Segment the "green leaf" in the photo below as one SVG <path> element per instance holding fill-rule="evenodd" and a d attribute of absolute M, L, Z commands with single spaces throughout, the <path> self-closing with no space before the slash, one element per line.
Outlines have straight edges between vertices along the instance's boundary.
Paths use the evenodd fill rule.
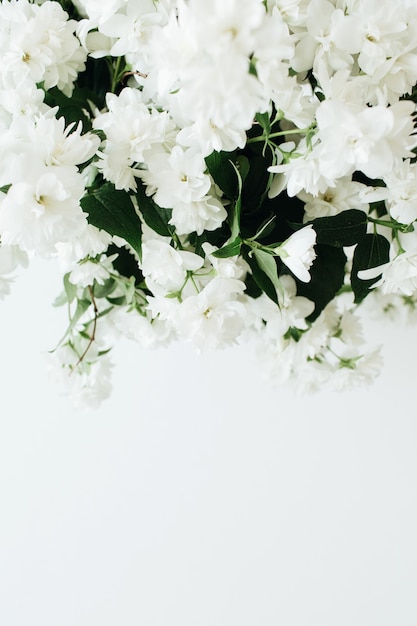
<path fill-rule="evenodd" d="M 128 303 L 127 302 L 126 296 L 121 296 L 119 297 L 114 298 L 108 297 L 107 299 L 112 305 L 117 306 L 122 306 Z"/>
<path fill-rule="evenodd" d="M 116 280 L 114 278 L 110 278 L 105 280 L 103 284 L 94 283 L 94 297 L 98 299 L 103 298 L 108 298 L 109 295 L 115 291 L 117 284 Z"/>
<path fill-rule="evenodd" d="M 379 279 L 381 275 L 369 280 L 360 280 L 357 276 L 359 271 L 379 266 L 389 261 L 389 255 L 390 243 L 385 237 L 379 234 L 368 234 L 356 247 L 354 252 L 351 276 L 351 284 L 355 297 L 355 303 L 360 303 L 368 294 L 373 284 Z"/>
<path fill-rule="evenodd" d="M 12 185 L 10 184 L 8 184 L 1 187 L 0 188 L 0 192 L 3 193 L 7 194 Z"/>
<path fill-rule="evenodd" d="M 354 245 L 363 239 L 366 235 L 367 223 L 367 216 L 365 212 L 355 209 L 351 209 L 334 216 L 317 218 L 307 223 L 312 224 L 317 234 L 317 243 L 340 247 Z"/>
<path fill-rule="evenodd" d="M 276 287 L 267 274 L 263 270 L 260 265 L 257 257 L 253 254 L 254 255 L 247 255 L 246 259 L 251 269 L 252 275 L 255 282 L 262 292 L 266 294 L 270 299 L 278 305 L 279 303 L 277 291 Z M 275 263 L 274 257 L 271 256 L 272 261 Z"/>
<path fill-rule="evenodd" d="M 308 318 L 309 321 L 314 321 L 319 315 L 325 307 L 335 296 L 344 284 L 346 256 L 341 248 L 321 244 L 317 244 L 315 248 L 317 256 L 310 270 L 311 279 L 309 283 L 303 283 L 297 280 L 297 294 L 306 297 L 315 303 L 315 308 L 312 314 Z"/>
<path fill-rule="evenodd" d="M 249 160 L 246 156 L 242 155 L 239 155 L 236 159 L 236 166 L 242 181 L 243 182 L 246 178 L 249 172 L 250 166 Z"/>
<path fill-rule="evenodd" d="M 257 113 L 255 117 L 256 121 L 259 123 L 263 130 L 266 137 L 268 137 L 271 131 L 271 124 L 269 114 L 266 112 L 262 113 Z"/>
<path fill-rule="evenodd" d="M 73 316 L 71 318 L 70 323 L 65 332 L 63 336 L 57 345 L 55 350 L 59 347 L 72 331 L 75 327 L 78 322 L 92 304 L 91 300 L 85 298 L 78 300 L 76 309 Z M 54 353 L 54 350 L 50 351 Z"/>
<path fill-rule="evenodd" d="M 53 87 L 45 92 L 45 103 L 51 107 L 58 107 L 57 118 L 63 117 L 65 120 L 65 125 L 67 126 L 72 123 L 78 124 L 81 120 L 84 133 L 93 127 L 89 116 L 84 112 L 90 109 L 86 95 L 81 92 L 74 91 L 71 97 L 64 95 L 57 87 Z"/>
<path fill-rule="evenodd" d="M 257 211 L 263 215 L 263 204 L 267 194 L 271 175 L 268 171 L 268 167 L 272 164 L 272 155 L 269 149 L 266 154 L 254 152 L 254 150 L 262 147 L 256 143 L 250 145 L 250 169 L 245 179 L 245 183 L 242 195 L 242 204 L 244 205 L 246 215 Z"/>
<path fill-rule="evenodd" d="M 65 273 L 63 280 L 65 293 L 67 298 L 67 302 L 70 303 L 75 299 L 77 292 L 77 286 L 69 280 L 70 275 L 68 272 L 66 275 Z"/>
<path fill-rule="evenodd" d="M 226 258 L 238 255 L 241 249 L 242 241 L 240 237 L 236 237 L 234 240 L 213 253 L 213 256 L 217 258 Z"/>
<path fill-rule="evenodd" d="M 69 304 L 75 299 L 77 292 L 77 286 L 69 280 L 70 273 L 66 273 L 63 278 L 64 290 L 53 302 L 53 306 L 58 307 Z"/>
<path fill-rule="evenodd" d="M 82 198 L 81 203 L 81 207 L 88 215 L 88 219 L 89 223 L 113 235 L 121 237 L 128 242 L 141 258 L 141 242 L 142 236 L 141 223 L 129 194 L 123 190 L 116 190 L 112 183 L 105 183 L 104 185 Z"/>
<path fill-rule="evenodd" d="M 283 299 L 284 295 L 282 286 L 279 279 L 278 274 L 276 261 L 274 256 L 262 250 L 258 249 L 253 249 L 253 255 L 254 255 L 259 267 L 264 273 L 274 286 L 279 302 L 279 298 Z"/>
<path fill-rule="evenodd" d="M 252 239 L 258 241 L 258 240 L 268 236 L 274 229 L 275 225 L 274 223 L 276 220 L 276 215 L 269 215 L 267 219 L 262 222 Z"/>
<path fill-rule="evenodd" d="M 90 109 L 89 101 L 93 102 L 98 109 L 103 109 L 106 103 L 106 94 L 111 91 L 112 75 L 112 67 L 113 63 L 107 58 L 101 58 L 95 59 L 88 55 L 86 62 L 86 66 L 84 71 L 78 75 L 75 92 L 75 97 L 78 101 L 83 98 L 86 106 L 83 108 Z"/>
<path fill-rule="evenodd" d="M 214 181 L 227 197 L 231 199 L 236 198 L 238 194 L 239 183 L 236 173 L 237 171 L 233 163 L 235 156 L 235 152 L 217 152 L 215 151 L 205 158 L 205 160 L 208 170 Z"/>
<path fill-rule="evenodd" d="M 54 307 L 58 307 L 69 304 L 68 303 L 68 300 L 66 295 L 65 292 L 62 292 L 54 299 L 53 304 Z"/>
<path fill-rule="evenodd" d="M 159 235 L 172 238 L 175 232 L 175 227 L 168 223 L 172 215 L 172 210 L 159 207 L 151 197 L 146 195 L 144 186 L 140 183 L 138 184 L 136 195 L 139 210 L 146 224 Z"/>
<path fill-rule="evenodd" d="M 238 182 L 238 196 L 236 201 L 233 207 L 233 212 L 231 216 L 231 234 L 231 239 L 233 240 L 239 236 L 240 230 L 240 223 L 242 203 L 242 191 L 243 183 L 242 178 L 236 166 L 232 162 L 231 164 L 235 171 L 237 176 Z"/>
<path fill-rule="evenodd" d="M 117 257 L 113 262 L 114 269 L 122 276 L 128 278 L 133 278 L 135 285 L 139 285 L 143 280 L 143 275 L 140 269 L 136 257 L 125 247 L 118 248 L 115 244 L 111 244 L 107 250 L 106 255 L 111 256 L 117 253 Z"/>
<path fill-rule="evenodd" d="M 249 297 L 255 299 L 262 295 L 263 291 L 259 286 L 255 280 L 252 273 L 247 272 L 245 279 L 245 284 L 246 286 L 245 290 L 245 294 Z M 256 264 L 256 260 L 254 260 L 253 263 Z M 272 289 L 272 284 L 271 287 Z"/>

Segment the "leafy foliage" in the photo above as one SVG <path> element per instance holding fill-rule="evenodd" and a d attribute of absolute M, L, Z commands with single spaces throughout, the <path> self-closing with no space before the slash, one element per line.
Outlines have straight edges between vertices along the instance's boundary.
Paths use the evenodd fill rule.
<path fill-rule="evenodd" d="M 104 230 L 112 235 L 116 235 L 126 240 L 141 258 L 141 223 L 130 196 L 126 191 L 120 190 L 116 190 L 112 183 L 106 183 L 85 196 L 81 201 L 81 207 L 87 213 L 89 222 L 98 228 Z"/>
<path fill-rule="evenodd" d="M 363 240 L 366 235 L 367 225 L 367 215 L 361 210 L 351 209 L 334 216 L 318 218 L 310 222 L 317 233 L 317 242 L 323 244 L 329 245 L 337 247 L 351 246 L 356 244 Z"/>
<path fill-rule="evenodd" d="M 315 303 L 315 308 L 313 313 L 308 317 L 309 321 L 314 321 L 323 310 L 328 303 L 333 300 L 344 284 L 346 256 L 342 249 L 337 247 L 319 244 L 316 247 L 317 256 L 310 271 L 311 279 L 310 283 L 302 283 L 297 280 L 299 294 L 308 298 Z"/>
<path fill-rule="evenodd" d="M 175 228 L 170 223 L 172 210 L 163 208 L 156 204 L 153 199 L 146 194 L 145 189 L 141 183 L 138 183 L 137 191 L 135 195 L 140 213 L 142 216 L 145 222 L 153 231 L 162 236 L 169 237 L 173 236 L 175 232 Z"/>
<path fill-rule="evenodd" d="M 214 151 L 211 155 L 207 156 L 205 160 L 208 170 L 214 181 L 225 195 L 230 199 L 236 199 L 239 187 L 236 169 L 233 165 L 236 157 L 236 152 L 230 153 L 222 151 L 223 152 L 218 152 Z"/>
<path fill-rule="evenodd" d="M 355 303 L 360 303 L 367 296 L 373 285 L 380 277 L 380 275 L 373 279 L 365 280 L 359 279 L 358 274 L 359 271 L 373 268 L 388 262 L 389 258 L 389 251 L 390 245 L 387 239 L 381 235 L 376 233 L 367 235 L 357 246 L 354 253 L 351 277 L 351 283 L 355 298 Z"/>
<path fill-rule="evenodd" d="M 252 273 L 253 278 L 261 293 L 263 292 L 274 302 L 278 305 L 279 303 L 278 295 L 276 285 L 274 284 L 275 278 L 271 279 L 275 272 L 269 267 L 266 272 L 266 263 L 262 263 L 262 257 L 255 254 L 251 256 L 247 254 L 246 258 Z M 271 256 L 271 260 L 274 264 L 276 263 L 275 259 Z"/>

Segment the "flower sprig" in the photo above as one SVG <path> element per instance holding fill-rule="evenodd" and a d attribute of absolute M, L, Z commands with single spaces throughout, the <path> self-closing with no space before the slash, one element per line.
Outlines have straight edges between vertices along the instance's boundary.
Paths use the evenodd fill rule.
<path fill-rule="evenodd" d="M 414 307 L 417 287 L 417 140 L 416 127 L 417 7 L 407 1 L 316 0 L 287 3 L 277 0 L 232 0 L 228 3 L 167 0 L 114 0 L 105 4 L 87 0 L 0 0 L 0 296 L 9 293 L 13 272 L 35 254 L 57 260 L 63 274 L 64 290 L 57 303 L 68 305 L 70 327 L 52 356 L 77 398 L 95 403 L 109 392 L 111 348 L 124 333 L 144 346 L 163 345 L 175 338 L 192 342 L 198 350 L 226 347 L 248 339 L 255 342 L 273 379 L 312 389 L 331 383 L 337 388 L 371 380 L 381 364 L 377 351 L 366 352 L 358 318 L 363 301 L 384 312 Z"/>

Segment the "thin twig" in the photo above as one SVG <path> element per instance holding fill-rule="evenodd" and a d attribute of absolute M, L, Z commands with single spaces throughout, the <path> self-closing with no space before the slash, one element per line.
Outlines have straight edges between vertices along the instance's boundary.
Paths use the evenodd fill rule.
<path fill-rule="evenodd" d="M 91 298 L 93 306 L 94 315 L 92 333 L 89 339 L 89 341 L 84 351 L 73 368 L 70 374 L 79 366 L 84 359 L 90 348 L 92 344 L 95 340 L 95 336 L 97 324 L 98 314 L 98 310 L 94 296 L 93 289 L 91 285 L 89 285 L 88 288 Z"/>

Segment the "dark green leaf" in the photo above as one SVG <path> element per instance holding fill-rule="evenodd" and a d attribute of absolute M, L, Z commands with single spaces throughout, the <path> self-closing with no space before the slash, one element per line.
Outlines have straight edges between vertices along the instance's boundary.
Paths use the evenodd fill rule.
<path fill-rule="evenodd" d="M 242 241 L 240 237 L 238 237 L 220 249 L 214 252 L 213 256 L 217 258 L 226 258 L 234 256 L 239 254 L 241 249 Z"/>
<path fill-rule="evenodd" d="M 310 270 L 311 281 L 307 283 L 297 282 L 297 291 L 298 295 L 304 296 L 315 303 L 315 309 L 308 319 L 310 321 L 316 319 L 325 307 L 335 296 L 344 284 L 346 256 L 341 248 L 321 244 L 317 244 L 315 248 L 317 256 Z"/>
<path fill-rule="evenodd" d="M 249 272 L 246 274 L 245 283 L 246 286 L 245 293 L 248 297 L 255 299 L 261 296 L 263 292 L 259 286 L 254 279 L 252 274 Z"/>
<path fill-rule="evenodd" d="M 236 166 L 240 175 L 242 182 L 245 181 L 246 178 L 248 174 L 250 167 L 249 159 L 245 156 L 243 155 L 239 155 L 236 160 Z"/>
<path fill-rule="evenodd" d="M 121 237 L 130 244 L 141 258 L 141 240 L 142 236 L 141 223 L 129 194 L 123 190 L 116 190 L 112 183 L 105 183 L 104 185 L 82 198 L 81 203 L 81 207 L 88 215 L 88 219 L 89 223 L 113 235 Z"/>
<path fill-rule="evenodd" d="M 112 305 L 117 306 L 122 306 L 126 304 L 126 296 L 119 296 L 121 297 L 114 298 L 108 297 L 107 299 Z"/>
<path fill-rule="evenodd" d="M 59 111 L 56 115 L 57 118 L 63 117 L 65 120 L 65 125 L 67 126 L 72 123 L 78 124 L 80 120 L 82 123 L 83 131 L 90 130 L 92 126 L 90 118 L 85 112 L 85 110 L 90 108 L 86 97 L 80 94 L 79 95 L 75 89 L 73 94 L 70 98 L 64 94 L 55 87 L 45 92 L 45 103 L 51 107 L 58 107 Z"/>
<path fill-rule="evenodd" d="M 351 209 L 334 216 L 317 218 L 310 222 L 313 226 L 317 234 L 317 243 L 325 244 L 338 247 L 349 246 L 356 244 L 364 238 L 366 234 L 367 224 L 367 215 L 361 210 Z"/>
<path fill-rule="evenodd" d="M 106 255 L 111 256 L 117 253 L 117 258 L 113 260 L 113 268 L 122 276 L 129 278 L 134 277 L 135 285 L 138 286 L 144 279 L 142 272 L 140 270 L 137 260 L 125 246 L 120 248 L 113 244 L 111 244 L 108 249 Z"/>
<path fill-rule="evenodd" d="M 248 151 L 250 168 L 245 178 L 245 183 L 243 191 L 243 200 L 244 214 L 251 213 L 259 210 L 263 202 L 266 197 L 270 174 L 267 169 L 272 164 L 272 160 L 269 153 L 264 155 L 253 152 L 253 147 L 258 146 L 254 143 Z"/>
<path fill-rule="evenodd" d="M 379 234 L 369 234 L 355 247 L 351 276 L 351 284 L 355 297 L 355 303 L 361 302 L 368 294 L 372 286 L 380 277 L 380 275 L 372 279 L 366 280 L 361 280 L 357 277 L 359 271 L 379 266 L 389 261 L 389 253 L 390 243 L 386 238 Z"/>
<path fill-rule="evenodd" d="M 210 174 L 214 181 L 228 198 L 236 198 L 238 194 L 239 184 L 235 168 L 232 163 L 233 163 L 235 157 L 235 153 L 225 152 L 217 152 L 215 151 L 204 159 Z"/>
<path fill-rule="evenodd" d="M 106 98 L 106 94 L 111 91 L 112 75 L 110 68 L 112 64 L 108 58 L 101 58 L 95 59 L 89 55 L 86 61 L 86 70 L 78 75 L 77 84 L 77 91 L 83 95 L 87 104 L 90 99 L 100 110 L 105 106 Z"/>
<path fill-rule="evenodd" d="M 268 236 L 274 229 L 276 219 L 276 215 L 269 215 L 266 220 L 263 221 L 259 227 L 253 238 L 258 241 Z"/>
<path fill-rule="evenodd" d="M 172 237 L 175 232 L 175 229 L 173 225 L 169 224 L 172 214 L 172 210 L 159 207 L 151 197 L 147 196 L 143 185 L 139 183 L 138 184 L 136 195 L 139 210 L 145 222 L 150 228 L 161 236 Z"/>

